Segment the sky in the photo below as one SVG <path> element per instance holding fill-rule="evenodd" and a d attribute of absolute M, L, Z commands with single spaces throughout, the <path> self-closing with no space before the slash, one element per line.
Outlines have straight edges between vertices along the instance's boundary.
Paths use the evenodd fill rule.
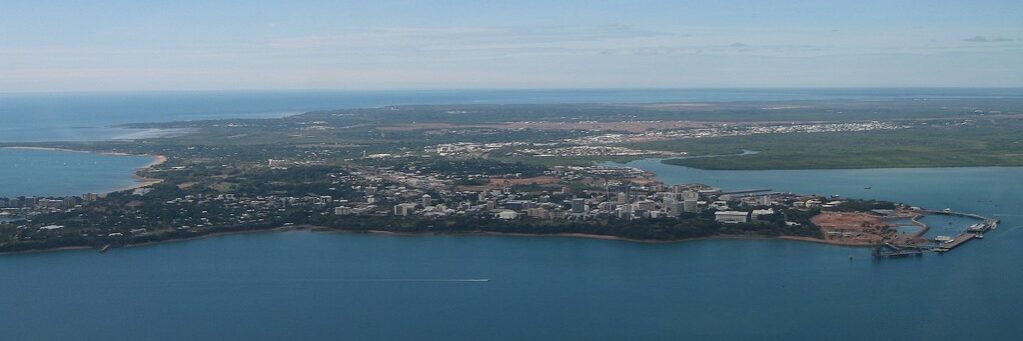
<path fill-rule="evenodd" d="M 625 88 L 919 87 L 1023 87 L 1023 1 L 864 0 L 802 1 L 683 1 L 575 1 L 460 1 L 255 1 L 82 1 L 13 0 L 0 2 L 0 92 L 165 90 L 380 89 Z"/>

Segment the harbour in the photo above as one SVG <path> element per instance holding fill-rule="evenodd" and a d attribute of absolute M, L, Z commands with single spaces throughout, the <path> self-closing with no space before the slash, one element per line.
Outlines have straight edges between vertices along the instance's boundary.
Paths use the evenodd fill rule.
<path fill-rule="evenodd" d="M 953 237 L 947 236 L 938 236 L 930 240 L 926 240 L 927 244 L 916 244 L 917 241 L 924 240 L 923 236 L 929 228 L 918 220 L 918 216 L 914 217 L 912 221 L 921 226 L 921 230 L 908 238 L 906 243 L 897 245 L 892 243 L 884 243 L 875 247 L 872 254 L 875 258 L 897 258 L 922 255 L 927 252 L 946 253 L 974 239 L 983 239 L 986 232 L 996 229 L 1000 221 L 996 219 L 988 218 L 978 214 L 959 212 L 950 209 L 938 210 L 920 209 L 916 211 L 923 214 L 955 216 L 975 219 L 981 222 L 966 226 L 960 234 Z"/>

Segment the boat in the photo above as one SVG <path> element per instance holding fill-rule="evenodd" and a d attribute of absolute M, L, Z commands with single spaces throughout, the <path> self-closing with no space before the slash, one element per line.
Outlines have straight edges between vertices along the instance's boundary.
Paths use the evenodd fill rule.
<path fill-rule="evenodd" d="M 967 229 L 968 232 L 981 232 L 985 231 L 987 228 L 986 224 L 981 223 L 977 223 L 969 226 Z"/>
<path fill-rule="evenodd" d="M 976 234 L 975 237 L 977 239 L 983 239 L 984 237 L 984 235 L 982 234 Z"/>
<path fill-rule="evenodd" d="M 864 187 L 865 190 L 869 190 L 873 188 L 871 187 L 867 186 L 869 187 Z"/>

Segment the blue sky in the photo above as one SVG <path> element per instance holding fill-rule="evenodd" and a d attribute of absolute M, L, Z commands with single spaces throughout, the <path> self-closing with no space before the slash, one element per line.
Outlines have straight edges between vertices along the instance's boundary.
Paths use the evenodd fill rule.
<path fill-rule="evenodd" d="M 977 86 L 1023 86 L 1023 1 L 677 1 L 271 1 L 12 1 L 0 1 L 0 92 L 112 90 L 554 88 Z"/>

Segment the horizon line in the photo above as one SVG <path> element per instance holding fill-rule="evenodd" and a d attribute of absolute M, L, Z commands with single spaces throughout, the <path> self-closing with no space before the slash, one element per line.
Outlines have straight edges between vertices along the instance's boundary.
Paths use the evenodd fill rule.
<path fill-rule="evenodd" d="M 970 89 L 983 90 L 989 89 L 996 90 L 1012 90 L 1023 89 L 1023 85 L 1016 86 L 800 86 L 766 87 L 761 86 L 745 87 L 724 87 L 720 86 L 710 87 L 556 87 L 546 88 L 514 87 L 504 88 L 500 87 L 462 88 L 370 88 L 356 89 L 334 88 L 297 88 L 293 89 L 283 88 L 279 89 L 267 88 L 207 89 L 165 89 L 143 90 L 55 90 L 33 91 L 0 91 L 0 95 L 59 94 L 150 93 L 211 93 L 274 92 L 430 92 L 512 91 L 628 91 L 715 90 L 870 90 L 874 89 L 883 90 L 930 90 L 953 89 L 966 90 Z"/>

